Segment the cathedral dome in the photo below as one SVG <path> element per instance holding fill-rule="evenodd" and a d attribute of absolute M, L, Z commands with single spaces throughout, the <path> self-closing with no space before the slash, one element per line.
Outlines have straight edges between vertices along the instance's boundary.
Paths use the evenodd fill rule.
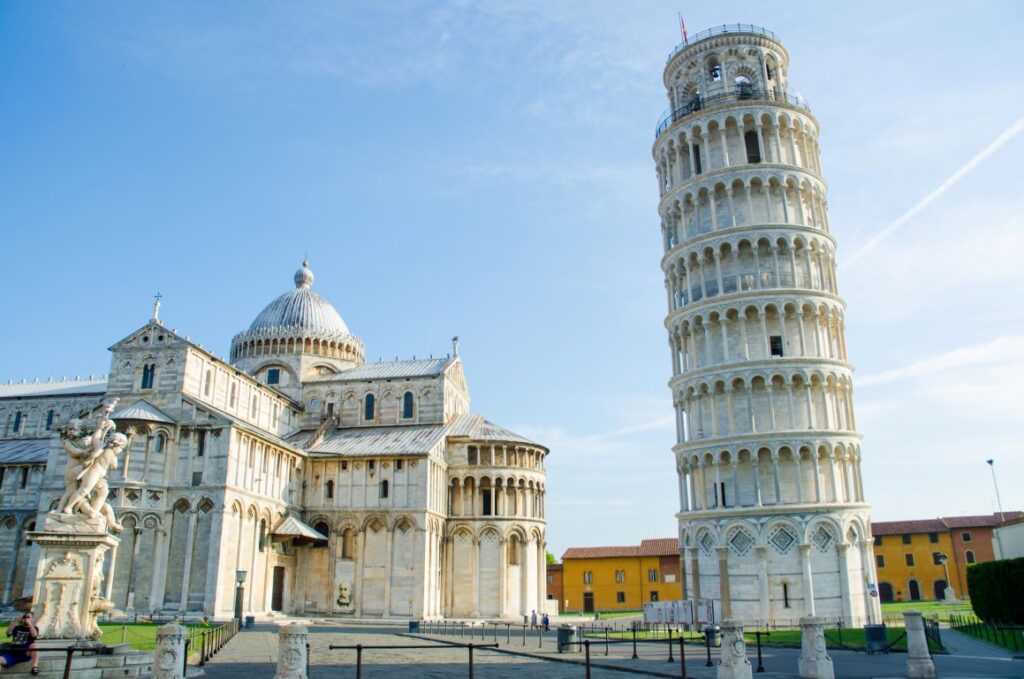
<path fill-rule="evenodd" d="M 286 329 L 303 334 L 349 336 L 350 332 L 336 309 L 325 299 L 311 290 L 314 279 L 314 275 L 308 267 L 308 263 L 304 261 L 302 266 L 294 275 L 295 288 L 279 296 L 264 308 L 249 327 L 249 331 L 257 331 L 265 329 Z"/>
<path fill-rule="evenodd" d="M 248 329 L 237 334 L 232 341 L 232 363 L 242 359 L 289 354 L 298 355 L 315 355 L 361 365 L 364 359 L 364 349 L 361 340 L 350 332 L 337 310 L 325 299 L 311 290 L 315 277 L 305 260 L 294 276 L 295 287 L 272 301 L 259 313 Z"/>

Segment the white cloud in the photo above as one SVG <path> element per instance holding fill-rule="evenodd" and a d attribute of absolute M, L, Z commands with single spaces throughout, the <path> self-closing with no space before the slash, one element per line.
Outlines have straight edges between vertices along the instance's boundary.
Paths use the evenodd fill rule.
<path fill-rule="evenodd" d="M 988 342 L 962 347 L 897 368 L 862 377 L 857 380 L 858 387 L 868 387 L 889 384 L 895 382 L 927 376 L 943 371 L 974 366 L 999 364 L 1004 367 L 1024 361 L 1024 335 L 1017 336 L 1004 336 Z"/>

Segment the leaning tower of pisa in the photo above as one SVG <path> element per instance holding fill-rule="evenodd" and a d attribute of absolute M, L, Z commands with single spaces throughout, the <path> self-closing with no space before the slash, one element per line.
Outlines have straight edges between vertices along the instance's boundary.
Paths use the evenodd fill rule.
<path fill-rule="evenodd" d="M 818 124 L 805 101 L 788 90 L 788 53 L 777 36 L 750 24 L 715 27 L 688 39 L 670 54 L 663 75 L 670 106 L 657 128 L 653 152 L 658 177 L 668 311 L 666 320 L 672 359 L 671 387 L 677 419 L 676 463 L 680 493 L 679 534 L 685 597 L 714 600 L 717 619 L 792 621 L 807 615 L 844 619 L 850 625 L 879 618 L 869 516 L 860 471 L 860 443 L 852 403 L 852 370 L 844 340 L 844 302 L 837 289 L 835 247 L 827 216 L 826 186 L 819 161 Z"/>

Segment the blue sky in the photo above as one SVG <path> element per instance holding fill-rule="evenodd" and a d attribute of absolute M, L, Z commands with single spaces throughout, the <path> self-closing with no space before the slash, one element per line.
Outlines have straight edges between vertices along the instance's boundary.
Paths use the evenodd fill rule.
<path fill-rule="evenodd" d="M 307 251 L 321 292 L 365 341 L 369 359 L 443 354 L 458 333 L 475 411 L 549 445 L 549 545 L 558 555 L 569 545 L 622 544 L 674 533 L 677 504 L 667 346 L 655 175 L 650 155 L 655 123 L 667 104 L 660 78 L 666 56 L 679 40 L 676 12 L 682 10 L 691 34 L 720 22 L 752 22 L 777 32 L 791 54 L 790 83 L 818 116 L 832 227 L 839 240 L 849 353 L 857 368 L 856 409 L 863 435 L 865 489 L 879 520 L 993 511 L 994 493 L 985 458 L 996 458 L 1004 508 L 1024 509 L 1024 303 L 1022 192 L 1015 186 L 1024 135 L 1012 132 L 1024 109 L 1024 75 L 1017 67 L 1024 6 L 1016 2 L 727 3 L 463 2 L 324 3 L 89 2 L 0 3 L 0 218 L 5 321 L 0 327 L 0 380 L 104 374 L 110 345 L 149 318 L 153 293 L 162 292 L 165 323 L 220 354 L 270 299 L 289 288 L 294 270 Z M 964 168 L 969 170 L 906 220 L 899 218 Z M 1006 132 L 999 147 L 971 165 L 971 160 Z"/>

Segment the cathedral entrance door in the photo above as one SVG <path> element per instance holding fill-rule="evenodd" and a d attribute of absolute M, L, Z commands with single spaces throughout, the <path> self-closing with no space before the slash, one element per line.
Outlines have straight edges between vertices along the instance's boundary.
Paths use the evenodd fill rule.
<path fill-rule="evenodd" d="M 283 601 L 285 574 L 285 568 L 281 566 L 275 566 L 273 572 L 272 594 L 271 609 L 275 611 L 283 611 Z"/>
<path fill-rule="evenodd" d="M 584 596 L 584 612 L 590 613 L 594 611 L 594 596 L 592 592 L 585 592 L 583 596 Z"/>

